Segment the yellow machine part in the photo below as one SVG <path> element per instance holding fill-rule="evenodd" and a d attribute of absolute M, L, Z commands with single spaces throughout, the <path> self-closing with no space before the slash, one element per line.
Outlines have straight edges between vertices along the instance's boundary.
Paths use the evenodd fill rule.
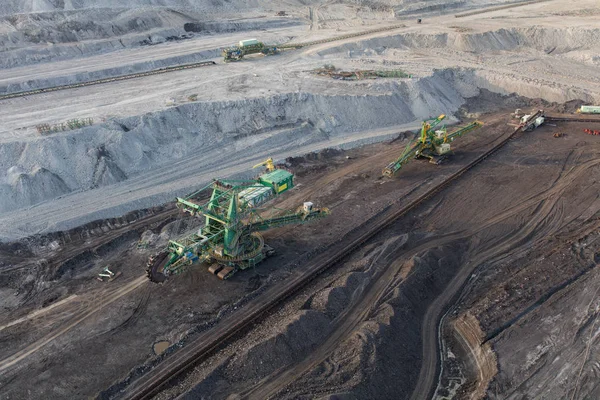
<path fill-rule="evenodd" d="M 257 168 L 263 166 L 265 166 L 268 172 L 274 171 L 275 170 L 275 166 L 272 158 L 268 158 L 268 159 L 264 161 L 261 163 L 255 165 L 251 168 Z"/>

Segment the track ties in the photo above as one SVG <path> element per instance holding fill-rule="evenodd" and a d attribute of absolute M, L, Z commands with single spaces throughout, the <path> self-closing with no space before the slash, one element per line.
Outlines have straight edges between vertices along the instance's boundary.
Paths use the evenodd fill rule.
<path fill-rule="evenodd" d="M 177 71 L 214 65 L 217 63 L 213 61 L 203 61 L 201 62 L 172 66 L 140 73 L 130 74 L 120 76 L 89 81 L 76 84 L 70 84 L 51 87 L 2 95 L 0 96 L 0 100 L 4 100 L 8 99 L 28 96 L 58 91 L 78 88 L 88 86 L 114 82 L 161 74 Z"/>
<path fill-rule="evenodd" d="M 406 26 L 402 24 L 388 27 L 379 28 L 371 30 L 350 34 L 335 37 L 331 38 L 314 41 L 307 42 L 294 44 L 288 44 L 282 45 L 277 47 L 281 49 L 294 49 L 306 47 L 314 45 L 337 41 L 371 34 L 381 32 L 397 29 L 405 27 Z"/>
<path fill-rule="evenodd" d="M 354 230 L 361 233 L 338 251 L 319 253 L 304 269 L 305 273 L 269 290 L 254 302 L 249 303 L 243 312 L 226 318 L 214 327 L 165 360 L 136 381 L 130 383 L 122 395 L 125 399 L 147 399 L 158 393 L 171 379 L 184 372 L 220 348 L 241 332 L 250 327 L 266 316 L 269 311 L 299 291 L 323 272 L 334 266 L 353 252 L 378 233 L 439 192 L 501 148 L 523 130 L 519 126 L 507 137 L 490 149 L 412 202 L 387 216 L 385 215 L 394 205 L 389 206 L 366 222 L 364 226 Z M 532 118 L 536 117 L 541 113 L 535 113 Z"/>

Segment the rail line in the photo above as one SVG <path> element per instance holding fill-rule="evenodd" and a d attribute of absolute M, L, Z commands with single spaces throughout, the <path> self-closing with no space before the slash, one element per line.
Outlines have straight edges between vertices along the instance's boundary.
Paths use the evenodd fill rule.
<path fill-rule="evenodd" d="M 486 8 L 479 10 L 472 11 L 459 14 L 455 14 L 455 18 L 460 18 L 474 15 L 486 13 L 496 11 L 512 8 L 524 6 L 534 4 L 550 1 L 551 0 L 531 0 L 533 1 L 528 1 L 516 3 L 500 6 Z"/>
<path fill-rule="evenodd" d="M 0 96 L 0 100 L 3 100 L 20 97 L 64 90 L 107 83 L 132 79 L 171 72 L 208 66 L 217 64 L 213 61 L 203 61 L 195 63 L 179 65 L 157 69 L 145 72 L 118 76 L 110 78 L 106 78 L 73 84 L 62 85 L 51 87 L 13 93 Z"/>
<path fill-rule="evenodd" d="M 407 26 L 403 24 L 387 27 L 379 28 L 371 30 L 365 31 L 329 38 L 313 41 L 301 43 L 293 44 L 287 44 L 275 47 L 281 49 L 296 49 L 315 45 L 320 44 L 342 40 L 371 34 L 386 31 L 402 28 Z"/>
<path fill-rule="evenodd" d="M 243 312 L 228 317 L 215 328 L 208 331 L 151 370 L 146 375 L 131 383 L 119 397 L 132 400 L 147 399 L 154 395 L 174 377 L 184 372 L 198 362 L 204 359 L 231 339 L 264 317 L 272 309 L 296 293 L 319 275 L 344 259 L 370 239 L 409 212 L 445 188 L 468 171 L 496 152 L 517 135 L 523 129 L 519 126 L 507 137 L 435 187 L 429 190 L 407 205 L 403 207 L 396 203 L 390 205 L 350 233 L 359 235 L 344 245 L 341 240 L 332 245 L 331 251 L 319 253 L 306 268 L 304 273 L 289 280 L 284 284 L 264 293 L 258 300 L 249 304 Z M 539 112 L 531 116 L 531 120 L 542 114 Z M 341 247 L 336 251 L 335 247 Z"/>
<path fill-rule="evenodd" d="M 212 60 L 187 64 L 183 64 L 166 67 L 139 73 L 128 74 L 115 77 L 94 80 L 73 84 L 69 84 L 18 92 L 2 95 L 0 95 L 0 101 L 15 98 L 77 88 L 138 78 L 178 71 L 216 65 L 218 64 Z M 388 27 L 380 28 L 361 32 L 308 42 L 293 44 L 286 44 L 275 47 L 286 50 L 298 49 L 319 44 L 337 41 L 346 39 L 405 27 L 405 25 L 396 25 Z"/>
<path fill-rule="evenodd" d="M 545 120 L 549 122 L 583 122 L 600 123 L 600 116 L 596 117 L 592 116 L 572 116 L 556 115 L 550 114 L 545 116 Z"/>

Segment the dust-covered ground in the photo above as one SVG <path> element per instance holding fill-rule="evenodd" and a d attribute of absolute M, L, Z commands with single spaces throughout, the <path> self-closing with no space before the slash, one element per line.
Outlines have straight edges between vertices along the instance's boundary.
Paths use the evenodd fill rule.
<path fill-rule="evenodd" d="M 0 4 L 0 95 L 204 60 L 218 61 L 215 66 L 0 101 L 0 399 L 120 397 L 127 385 L 225 318 L 244 312 L 244 306 L 285 280 L 298 275 L 311 256 L 340 241 L 389 205 L 409 203 L 511 133 L 517 121 L 509 115 L 516 108 L 573 114 L 578 106 L 600 102 L 598 3 L 590 0 L 567 3 L 555 0 L 455 16 L 499 2 L 481 1 L 246 2 L 136 1 L 123 8 L 120 2 L 56 1 L 15 1 Z M 224 349 L 163 390 L 157 398 L 430 398 L 597 398 L 597 265 L 600 260 L 599 217 L 600 136 L 587 135 L 583 129 L 600 129 L 599 123 L 556 123 L 522 135 L 376 237 Z M 316 223 L 270 230 L 264 238 L 278 253 L 255 269 L 221 282 L 199 265 L 159 286 L 149 283 L 144 273 L 145 261 L 173 238 L 197 228 L 198 221 L 178 214 L 169 201 L 218 177 L 249 176 L 252 165 L 271 156 L 296 172 L 297 187 L 270 205 L 291 210 L 308 200 L 331 209 L 333 215 Z M 445 166 L 412 161 L 393 179 L 381 179 L 381 169 L 399 155 L 423 119 L 445 113 L 449 124 L 481 119 L 485 126 L 453 143 L 454 154 Z M 385 26 L 394 29 L 223 65 L 218 57 L 221 48 L 251 36 L 272 44 L 323 39 Z M 312 73 L 326 63 L 344 69 L 403 70 L 409 77 L 343 81 Z M 40 135 L 40 125 L 59 125 L 71 119 L 93 118 L 92 126 Z M 97 275 L 106 265 L 121 274 L 112 282 L 98 282 Z"/>
<path fill-rule="evenodd" d="M 598 179 L 600 142 L 582 131 L 585 124 L 562 124 L 557 127 L 545 127 L 512 142 L 439 195 L 378 236 L 312 289 L 304 292 L 248 336 L 200 366 L 161 399 L 189 389 L 185 398 L 227 398 L 235 393 L 243 398 L 354 398 L 429 398 L 419 385 L 427 361 L 438 354 L 437 323 L 445 314 L 447 340 L 443 337 L 445 367 L 440 381 L 434 365 L 432 372 L 436 398 L 507 398 L 520 398 L 531 395 L 560 399 L 577 390 L 577 398 L 594 398 L 599 381 L 594 378 L 594 327 L 596 291 L 591 281 L 597 264 L 600 207 Z M 447 303 L 456 297 L 463 299 L 459 306 L 447 313 Z M 552 136 L 557 130 L 568 134 L 560 139 Z M 454 326 L 460 323 L 462 336 L 456 336 Z M 457 340 L 465 340 L 472 346 L 456 345 Z"/>
<path fill-rule="evenodd" d="M 0 239 L 13 240 L 35 234 L 70 229 L 93 220 L 118 216 L 133 210 L 156 206 L 209 180 L 216 175 L 235 175 L 269 155 L 279 160 L 327 147 L 349 147 L 390 138 L 393 134 L 419 125 L 422 119 L 445 113 L 451 115 L 469 98 L 477 97 L 482 88 L 505 94 L 514 92 L 527 97 L 560 102 L 578 99 L 590 104 L 599 99 L 600 89 L 597 72 L 598 31 L 595 2 L 586 0 L 573 4 L 556 1 L 533 4 L 456 18 L 442 2 L 426 4 L 433 7 L 419 25 L 408 9 L 424 10 L 425 3 L 389 3 L 393 13 L 372 4 L 289 4 L 287 16 L 276 16 L 279 7 L 252 9 L 260 13 L 233 18 L 226 11 L 218 18 L 208 12 L 196 14 L 157 8 L 138 8 L 123 12 L 131 18 L 139 12 L 175 14 L 167 25 L 177 27 L 180 40 L 143 39 L 136 45 L 89 53 L 76 50 L 77 62 L 58 57 L 36 60 L 37 64 L 0 69 L 0 85 L 8 92 L 108 77 L 186 62 L 215 59 L 215 66 L 1 101 L 0 115 Z M 326 43 L 269 57 L 249 57 L 238 63 L 223 64 L 217 57 L 219 49 L 251 36 L 269 43 L 300 42 L 321 39 L 387 26 L 395 29 L 361 37 Z M 309 72 L 328 63 L 343 69 L 401 69 L 411 77 L 347 82 L 318 76 Z M 93 119 L 93 126 L 39 135 L 39 126 L 61 126 L 71 119 Z M 463 11 L 486 3 L 455 2 Z M 30 54 L 41 45 L 25 42 L 23 49 Z M 74 37 L 69 47 L 88 43 L 84 37 Z M 117 21 L 126 17 L 106 14 L 106 21 Z M 193 24 L 213 21 L 204 31 Z M 96 13 L 103 10 L 78 9 L 70 12 Z M 129 35 L 115 28 L 115 38 Z M 43 44 L 43 49 L 54 49 L 60 44 Z"/>
<path fill-rule="evenodd" d="M 522 260 L 562 248 L 575 238 L 594 244 L 588 235 L 597 228 L 598 207 L 597 162 L 600 143 L 584 133 L 581 123 L 542 128 L 513 141 L 440 194 L 373 239 L 339 267 L 325 275 L 234 344 L 222 350 L 158 397 L 166 399 L 186 392 L 185 398 L 226 398 L 234 393 L 249 398 L 296 398 L 337 395 L 346 398 L 408 398 L 415 387 L 423 357 L 422 325 L 428 311 L 458 278 L 479 277 L 470 284 L 502 282 L 500 268 L 522 268 Z M 438 167 L 419 160 L 408 164 L 394 179 L 380 179 L 382 160 L 393 159 L 405 146 L 407 134 L 391 142 L 345 151 L 328 151 L 286 160 L 297 177 L 298 187 L 272 205 L 291 209 L 307 199 L 331 208 L 333 214 L 325 220 L 302 226 L 274 229 L 264 236 L 278 253 L 255 270 L 237 274 L 229 281 L 220 281 L 199 265 L 161 285 L 151 284 L 144 275 L 145 260 L 169 239 L 197 226 L 198 220 L 180 215 L 169 206 L 141 212 L 119 219 L 101 221 L 68 232 L 38 237 L 3 247 L 2 299 L 6 317 L 2 319 L 2 398 L 28 398 L 51 394 L 51 398 L 84 397 L 101 392 L 105 398 L 119 397 L 119 391 L 165 357 L 176 356 L 176 351 L 225 316 L 244 311 L 244 304 L 290 276 L 301 272 L 302 259 L 338 240 L 391 202 L 409 202 L 513 131 L 511 109 L 530 107 L 572 111 L 576 105 L 557 106 L 489 94 L 463 108 L 463 115 L 478 115 L 487 125 L 456 143 L 451 161 Z M 511 305 L 491 318 L 470 310 L 487 333 L 528 308 L 555 287 L 590 269 L 572 260 L 562 260 L 563 274 L 530 273 L 524 276 L 537 295 L 512 302 L 506 295 L 495 297 L 489 287 L 478 289 Z M 455 364 L 454 370 L 460 379 L 441 380 L 438 393 L 471 393 L 479 375 L 471 367 Z M 501 371 L 496 379 L 521 379 L 509 357 L 504 362 L 502 349 L 494 346 Z M 107 264 L 122 275 L 110 283 L 95 281 L 96 274 Z M 555 337 L 554 347 L 566 352 L 571 336 Z M 511 108 L 499 113 L 485 113 L 489 107 L 502 103 Z M 578 209 L 566 214 L 558 207 L 566 201 Z M 169 347 L 161 356 L 154 353 L 157 342 Z M 465 350 L 460 362 L 468 364 L 473 359 Z M 564 138 L 551 137 L 558 130 L 568 134 Z M 447 353 L 460 356 L 462 346 Z M 567 369 L 570 381 L 578 369 Z M 426 350 L 437 356 L 437 345 Z M 451 319 L 464 313 L 456 309 Z M 477 296 L 479 304 L 490 305 Z M 532 336 L 531 346 L 539 345 Z"/>

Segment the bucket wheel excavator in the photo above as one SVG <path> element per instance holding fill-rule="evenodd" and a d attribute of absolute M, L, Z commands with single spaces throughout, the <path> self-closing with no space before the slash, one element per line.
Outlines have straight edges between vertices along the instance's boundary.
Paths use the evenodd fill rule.
<path fill-rule="evenodd" d="M 268 218 L 262 218 L 269 211 L 273 212 L 274 208 L 265 209 L 264 204 L 293 187 L 293 174 L 286 170 L 276 168 L 271 159 L 254 167 L 265 165 L 268 171 L 254 180 L 215 180 L 209 185 L 183 198 L 177 198 L 177 207 L 204 220 L 204 225 L 191 235 L 174 240 L 170 240 L 166 250 L 150 257 L 147 266 L 148 277 L 154 282 L 164 282 L 169 275 L 178 274 L 194 263 L 205 263 L 208 267 L 208 271 L 222 279 L 229 279 L 235 272 L 255 266 L 268 256 L 274 254 L 274 249 L 265 244 L 260 232 L 273 228 L 293 224 L 305 223 L 327 216 L 330 210 L 324 208 L 317 208 L 310 202 L 306 202 L 294 211 L 290 211 Z M 213 189 L 208 202 L 203 203 L 196 200 L 203 192 Z"/>
<path fill-rule="evenodd" d="M 435 129 L 445 118 L 444 113 L 436 118 L 425 120 L 422 125 L 421 129 L 409 143 L 401 154 L 399 158 L 387 165 L 382 172 L 384 176 L 392 176 L 413 158 L 424 158 L 435 164 L 440 164 L 447 156 L 451 151 L 450 142 L 457 138 L 482 126 L 483 122 L 475 121 L 466 126 L 460 128 L 451 133 L 447 133 L 447 129 L 444 125 L 441 129 Z"/>

